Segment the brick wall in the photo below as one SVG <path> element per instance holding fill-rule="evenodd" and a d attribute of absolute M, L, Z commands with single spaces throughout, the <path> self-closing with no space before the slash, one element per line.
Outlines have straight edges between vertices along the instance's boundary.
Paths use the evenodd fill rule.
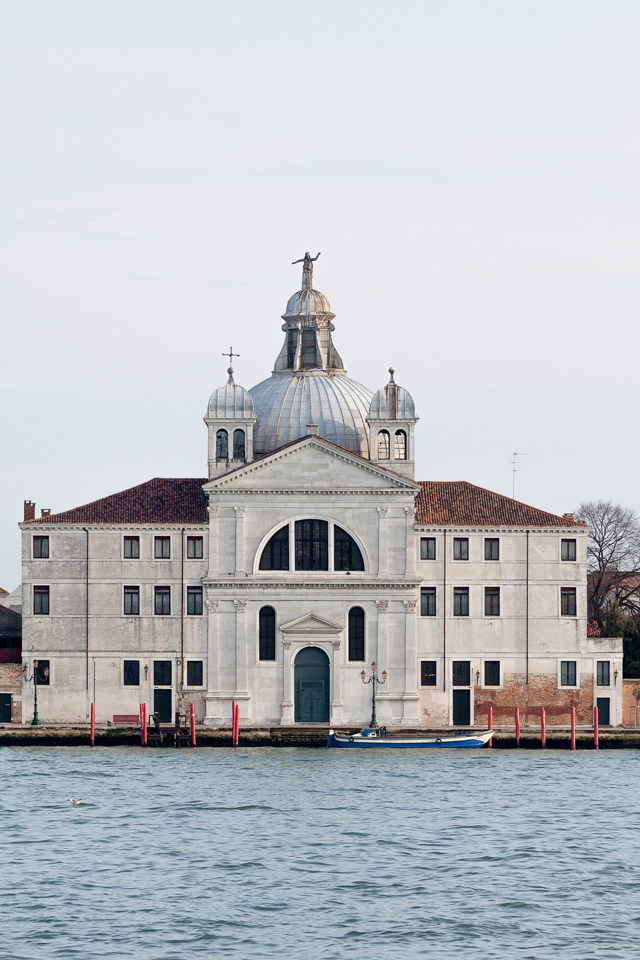
<path fill-rule="evenodd" d="M 623 679 L 622 695 L 623 699 L 622 708 L 622 721 L 623 725 L 634 726 L 640 726 L 640 679 Z"/>
<path fill-rule="evenodd" d="M 12 696 L 12 722 L 18 722 L 21 720 L 20 713 L 20 703 L 19 698 L 21 690 L 21 664 L 9 663 L 0 663 L 0 692 L 5 693 L 10 693 Z"/>
<path fill-rule="evenodd" d="M 540 725 L 540 708 L 545 707 L 547 725 L 569 725 L 571 721 L 570 708 L 576 706 L 576 724 L 588 725 L 593 723 L 593 676 L 584 676 L 579 689 L 558 689 L 556 678 L 547 674 L 530 674 L 528 689 L 523 674 L 506 674 L 500 690 L 474 689 L 476 723 L 481 724 L 488 718 L 488 706 L 493 706 L 493 725 L 514 724 L 515 707 L 520 707 L 520 720 L 523 725 Z"/>

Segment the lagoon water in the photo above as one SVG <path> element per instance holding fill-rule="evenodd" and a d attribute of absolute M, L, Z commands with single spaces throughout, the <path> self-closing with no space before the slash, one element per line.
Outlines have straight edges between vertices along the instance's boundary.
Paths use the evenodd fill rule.
<path fill-rule="evenodd" d="M 486 960 L 618 960 L 640 957 L 640 860 L 639 759 L 638 752 L 438 751 L 381 754 L 303 749 L 167 750 L 6 747 L 0 750 L 2 910 L 1 960 L 94 960 L 191 960 L 195 958 L 322 960 L 409 960 L 423 957 Z M 82 805 L 71 806 L 68 797 L 82 797 Z"/>

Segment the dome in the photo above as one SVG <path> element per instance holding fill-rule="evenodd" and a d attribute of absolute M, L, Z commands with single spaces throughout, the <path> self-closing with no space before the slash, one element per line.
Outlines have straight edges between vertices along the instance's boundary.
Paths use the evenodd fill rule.
<path fill-rule="evenodd" d="M 308 288 L 304 288 L 291 296 L 288 301 L 285 312 L 281 319 L 289 320 L 301 317 L 310 317 L 325 316 L 331 319 L 335 316 L 331 311 L 330 303 L 324 294 L 314 289 Z"/>
<path fill-rule="evenodd" d="M 375 420 L 416 420 L 414 402 L 412 396 L 406 389 L 395 383 L 393 377 L 394 369 L 390 368 L 390 382 L 374 394 L 369 408 L 368 417 Z"/>
<path fill-rule="evenodd" d="M 309 433 L 308 425 L 316 425 L 318 435 L 362 456 L 369 457 L 369 430 L 366 420 L 372 396 L 371 391 L 358 382 L 343 375 L 338 376 L 322 371 L 314 370 L 297 375 L 273 376 L 250 389 L 257 420 L 254 429 L 254 450 L 256 454 L 264 454 Z"/>
<path fill-rule="evenodd" d="M 253 419 L 255 415 L 253 401 L 248 391 L 233 381 L 233 367 L 228 369 L 229 381 L 216 389 L 211 396 L 209 400 L 206 417 L 210 419 L 220 419 L 224 420 L 237 419 Z"/>

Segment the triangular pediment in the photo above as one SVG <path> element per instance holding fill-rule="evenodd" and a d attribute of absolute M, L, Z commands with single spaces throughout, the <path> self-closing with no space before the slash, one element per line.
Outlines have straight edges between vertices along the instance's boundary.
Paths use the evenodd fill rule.
<path fill-rule="evenodd" d="M 288 444 L 269 454 L 219 477 L 211 479 L 204 487 L 205 491 L 213 493 L 217 490 L 293 490 L 326 491 L 345 490 L 390 491 L 416 494 L 420 486 L 411 480 L 371 462 L 320 437 L 307 436 Z"/>
<path fill-rule="evenodd" d="M 280 627 L 281 633 L 292 635 L 311 635 L 315 636 L 324 635 L 335 635 L 344 631 L 344 626 L 318 616 L 314 614 L 309 614 L 288 622 Z"/>

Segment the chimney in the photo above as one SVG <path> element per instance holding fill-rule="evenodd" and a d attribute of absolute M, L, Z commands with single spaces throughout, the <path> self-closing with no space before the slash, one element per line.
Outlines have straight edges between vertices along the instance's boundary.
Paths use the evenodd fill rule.
<path fill-rule="evenodd" d="M 565 512 L 563 515 L 563 519 L 570 521 L 574 521 L 575 519 L 574 514 L 571 512 Z"/>
<path fill-rule="evenodd" d="M 307 424 L 307 436 L 319 436 L 319 424 Z"/>
<path fill-rule="evenodd" d="M 41 508 L 41 517 L 47 517 L 51 515 L 51 508 Z"/>
<path fill-rule="evenodd" d="M 28 500 L 24 500 L 24 522 L 30 521 L 35 519 L 35 502 Z"/>

